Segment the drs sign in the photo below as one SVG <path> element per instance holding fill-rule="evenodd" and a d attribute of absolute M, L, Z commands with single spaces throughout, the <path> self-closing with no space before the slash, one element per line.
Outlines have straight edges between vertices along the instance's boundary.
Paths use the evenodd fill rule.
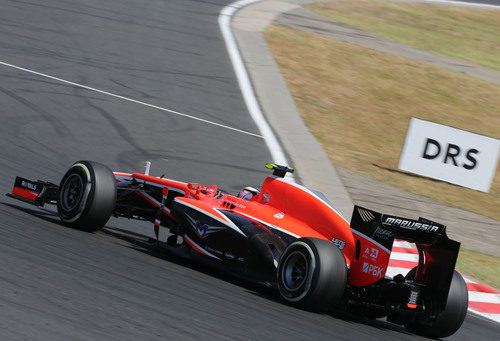
<path fill-rule="evenodd" d="M 423 120 L 412 117 L 399 163 L 399 169 L 481 191 L 488 192 L 494 177 L 500 152 L 500 140 Z"/>

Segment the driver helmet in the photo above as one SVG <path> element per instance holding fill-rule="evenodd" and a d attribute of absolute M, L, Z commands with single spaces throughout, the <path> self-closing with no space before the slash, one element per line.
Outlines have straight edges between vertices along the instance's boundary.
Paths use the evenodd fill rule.
<path fill-rule="evenodd" d="M 247 186 L 249 187 L 246 187 L 241 191 L 238 193 L 237 197 L 244 200 L 249 200 L 254 196 L 259 194 L 260 192 L 259 190 L 253 187 Z"/>

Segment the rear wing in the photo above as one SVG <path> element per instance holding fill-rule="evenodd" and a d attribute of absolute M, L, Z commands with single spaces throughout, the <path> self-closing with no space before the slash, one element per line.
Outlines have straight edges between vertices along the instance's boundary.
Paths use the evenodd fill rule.
<path fill-rule="evenodd" d="M 446 235 L 446 226 L 421 217 L 416 220 L 409 219 L 396 216 L 382 214 L 381 216 L 382 226 L 393 233 L 395 238 L 405 240 L 411 242 L 423 244 L 434 244 L 443 234 Z"/>
<path fill-rule="evenodd" d="M 12 193 L 7 193 L 6 195 L 15 199 L 37 206 L 43 207 L 45 203 L 53 204 L 57 204 L 58 186 L 52 183 L 39 180 L 35 181 L 30 180 L 20 177 L 16 177 Z"/>
<path fill-rule="evenodd" d="M 382 214 L 359 206 L 355 206 L 351 222 L 351 229 L 355 232 L 359 232 L 369 237 L 389 249 L 392 248 L 393 239 L 401 239 L 412 243 L 425 244 L 435 244 L 443 235 L 446 236 L 446 226 L 436 222 L 420 217 L 416 220 L 390 215 Z"/>
<path fill-rule="evenodd" d="M 355 238 L 356 246 L 355 258 L 359 262 L 351 267 L 351 277 L 354 281 L 353 285 L 366 285 L 375 282 L 378 278 L 367 278 L 367 273 L 373 275 L 374 271 L 365 271 L 367 267 L 381 268 L 379 279 L 385 274 L 394 239 L 400 239 L 415 243 L 418 250 L 419 259 L 414 280 L 415 283 L 435 292 L 441 291 L 447 295 L 440 295 L 446 299 L 451 282 L 460 246 L 459 242 L 449 239 L 446 233 L 446 226 L 436 222 L 423 218 L 417 220 L 382 214 L 359 206 L 355 206 L 351 222 L 351 229 Z M 367 247 L 370 252 L 374 248 L 373 254 L 377 253 L 378 257 L 364 257 Z"/>

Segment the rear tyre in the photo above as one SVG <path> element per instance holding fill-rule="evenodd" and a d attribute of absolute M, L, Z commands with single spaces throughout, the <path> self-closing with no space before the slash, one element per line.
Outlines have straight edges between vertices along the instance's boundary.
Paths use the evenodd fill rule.
<path fill-rule="evenodd" d="M 434 319 L 426 318 L 405 322 L 405 327 L 411 332 L 420 335 L 433 338 L 440 338 L 449 336 L 455 333 L 461 326 L 467 313 L 468 305 L 468 291 L 463 277 L 456 271 L 454 271 L 445 309 Z M 407 278 L 414 276 L 415 270 L 413 269 L 408 273 Z"/>
<path fill-rule="evenodd" d="M 280 294 L 285 300 L 292 304 L 297 305 L 303 308 L 319 311 L 324 311 L 339 303 L 344 293 L 347 277 L 347 272 L 345 259 L 341 250 L 329 241 L 313 238 L 300 238 L 289 245 L 282 254 L 280 260 L 277 273 L 277 282 Z"/>
<path fill-rule="evenodd" d="M 114 210 L 116 199 L 116 180 L 111 170 L 102 164 L 90 161 L 78 161 L 68 170 L 62 179 L 59 188 L 57 206 L 59 216 L 63 223 L 71 227 L 77 228 L 89 232 L 94 232 L 99 230 L 106 224 Z"/>

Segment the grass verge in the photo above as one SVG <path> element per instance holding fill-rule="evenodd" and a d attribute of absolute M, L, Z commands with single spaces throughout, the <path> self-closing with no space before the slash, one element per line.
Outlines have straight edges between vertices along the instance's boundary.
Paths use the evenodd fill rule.
<path fill-rule="evenodd" d="M 304 6 L 335 21 L 347 24 L 372 33 L 418 48 L 434 52 L 452 58 L 500 71 L 500 10 L 476 9 L 429 4 L 415 3 L 405 3 L 374 1 L 357 1 L 338 1 L 327 3 L 315 3 Z"/>
<path fill-rule="evenodd" d="M 482 282 L 487 283 L 498 290 L 500 289 L 500 263 L 499 258 L 479 253 L 474 251 L 468 250 L 462 248 L 460 251 L 456 266 L 459 271 L 463 273 L 479 280 Z"/>

